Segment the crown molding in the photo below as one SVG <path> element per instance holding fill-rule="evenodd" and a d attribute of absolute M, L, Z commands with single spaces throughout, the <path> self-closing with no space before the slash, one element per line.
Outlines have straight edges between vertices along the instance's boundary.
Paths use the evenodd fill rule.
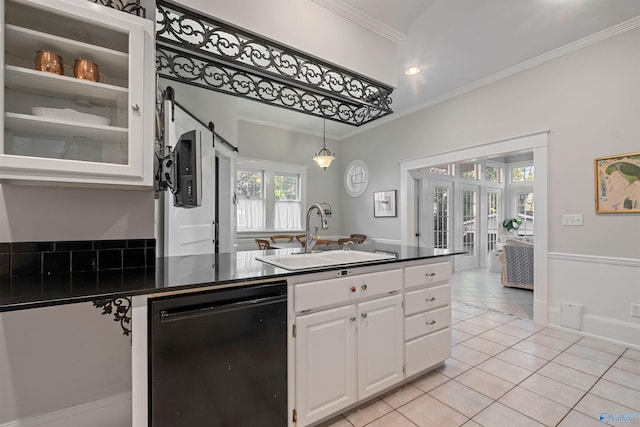
<path fill-rule="evenodd" d="M 352 132 L 346 134 L 339 140 L 344 140 L 377 127 L 436 105 L 466 93 L 490 84 L 518 73 L 553 60 L 592 45 L 640 27 L 640 16 L 631 19 L 546 53 L 538 56 L 506 69 L 446 93 L 424 103 L 399 113 L 394 113 L 358 128 Z"/>
<path fill-rule="evenodd" d="M 365 28 L 383 37 L 396 43 L 406 39 L 407 35 L 387 25 L 340 0 L 312 0 L 316 3 L 340 15 Z"/>

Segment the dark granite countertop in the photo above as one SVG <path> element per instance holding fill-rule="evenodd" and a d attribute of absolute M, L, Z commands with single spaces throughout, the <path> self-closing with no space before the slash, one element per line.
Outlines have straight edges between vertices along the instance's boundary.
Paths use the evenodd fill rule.
<path fill-rule="evenodd" d="M 179 290 L 194 289 L 219 285 L 238 284 L 278 278 L 357 266 L 392 263 L 462 254 L 465 251 L 404 246 L 376 243 L 365 243 L 351 249 L 371 252 L 378 251 L 397 255 L 395 259 L 376 261 L 354 264 L 290 271 L 264 263 L 255 259 L 257 255 L 278 254 L 297 251 L 284 249 L 261 251 L 246 251 L 209 255 L 157 258 L 153 267 L 79 273 L 51 276 L 17 277 L 0 279 L 0 312 L 106 299 L 147 294 L 159 294 Z"/>

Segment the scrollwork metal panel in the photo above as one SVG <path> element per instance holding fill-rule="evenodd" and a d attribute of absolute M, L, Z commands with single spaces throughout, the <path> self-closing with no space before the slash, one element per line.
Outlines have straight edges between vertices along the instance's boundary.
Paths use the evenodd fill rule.
<path fill-rule="evenodd" d="M 392 113 L 390 108 L 392 88 L 280 44 L 268 40 L 174 4 L 158 0 L 156 19 L 157 53 L 156 64 L 159 75 L 174 80 L 330 119 L 357 126 Z"/>
<path fill-rule="evenodd" d="M 114 315 L 114 321 L 119 322 L 125 336 L 129 336 L 131 333 L 131 306 L 132 302 L 130 297 L 120 297 L 119 298 L 101 299 L 94 300 L 93 303 L 94 307 L 102 308 L 102 315 Z"/>

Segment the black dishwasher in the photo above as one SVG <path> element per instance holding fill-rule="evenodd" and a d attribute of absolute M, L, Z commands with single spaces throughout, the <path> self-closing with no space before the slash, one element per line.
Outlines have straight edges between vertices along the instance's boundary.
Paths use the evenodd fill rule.
<path fill-rule="evenodd" d="M 286 282 L 273 283 L 155 299 L 150 301 L 149 403 L 150 425 L 155 427 L 244 426 L 287 426 L 287 343 Z"/>

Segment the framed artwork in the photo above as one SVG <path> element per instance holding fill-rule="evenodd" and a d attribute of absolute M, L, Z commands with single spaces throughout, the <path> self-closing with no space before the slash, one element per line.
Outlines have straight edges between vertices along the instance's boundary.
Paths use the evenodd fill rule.
<path fill-rule="evenodd" d="M 595 207 L 596 213 L 640 213 L 640 152 L 634 153 L 596 158 L 594 162 L 595 166 Z"/>
<path fill-rule="evenodd" d="M 391 190 L 389 191 L 382 191 L 373 193 L 374 197 L 374 217 L 397 217 L 396 200 L 396 190 Z"/>

